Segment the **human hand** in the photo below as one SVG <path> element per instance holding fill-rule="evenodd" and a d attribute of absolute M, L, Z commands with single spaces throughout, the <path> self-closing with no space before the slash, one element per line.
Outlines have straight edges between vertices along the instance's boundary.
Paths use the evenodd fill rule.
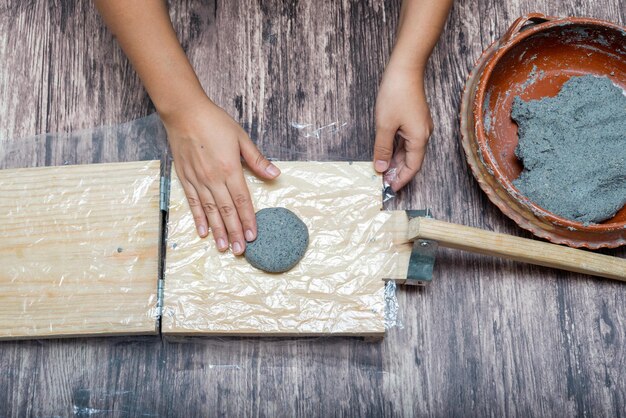
<path fill-rule="evenodd" d="M 218 249 L 223 252 L 231 246 L 234 254 L 239 255 L 245 251 L 245 242 L 255 240 L 257 232 L 255 213 L 242 169 L 241 156 L 256 175 L 265 179 L 274 179 L 280 174 L 280 170 L 262 155 L 243 129 L 222 109 L 207 99 L 200 104 L 177 114 L 163 117 L 178 176 L 184 189 L 199 236 L 203 238 L 207 236 L 210 227 Z"/>
<path fill-rule="evenodd" d="M 374 164 L 376 171 L 382 173 L 391 168 L 396 168 L 396 174 L 390 180 L 390 184 L 393 190 L 397 191 L 406 185 L 421 168 L 429 138 L 434 128 L 425 94 L 423 73 L 414 69 L 395 67 L 389 65 L 383 76 L 376 103 L 375 117 L 376 123 L 376 136 L 374 150 Z M 394 144 L 396 136 L 398 140 L 394 151 Z"/>

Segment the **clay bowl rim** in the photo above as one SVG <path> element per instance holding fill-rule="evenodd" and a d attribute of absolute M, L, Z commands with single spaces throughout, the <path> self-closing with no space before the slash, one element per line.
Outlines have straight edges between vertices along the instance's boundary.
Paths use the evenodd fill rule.
<path fill-rule="evenodd" d="M 626 227 L 626 221 L 622 222 L 604 223 L 586 225 L 580 222 L 561 217 L 537 205 L 517 189 L 500 170 L 499 166 L 494 160 L 490 147 L 487 143 L 483 125 L 480 121 L 484 119 L 483 105 L 487 83 L 500 59 L 514 47 L 535 34 L 556 27 L 564 27 L 578 25 L 593 25 L 614 30 L 626 35 L 626 28 L 614 23 L 599 19 L 582 17 L 555 17 L 541 16 L 545 21 L 534 25 L 524 27 L 516 33 L 503 35 L 504 41 L 488 59 L 478 79 L 473 103 L 474 113 L 475 139 L 485 166 L 492 170 L 495 178 L 514 200 L 527 207 L 536 215 L 541 217 L 553 224 L 573 228 L 582 231 L 605 232 L 618 230 Z"/>

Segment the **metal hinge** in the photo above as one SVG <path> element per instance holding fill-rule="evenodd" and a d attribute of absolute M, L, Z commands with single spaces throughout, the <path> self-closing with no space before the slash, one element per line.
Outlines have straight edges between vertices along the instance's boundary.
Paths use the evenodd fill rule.
<path fill-rule="evenodd" d="M 160 183 L 160 210 L 166 212 L 168 211 L 169 203 L 170 180 L 168 176 L 161 176 Z"/>
<path fill-rule="evenodd" d="M 164 292 L 164 282 L 163 278 L 158 280 L 157 289 L 157 312 L 158 318 L 162 317 L 163 310 Z"/>

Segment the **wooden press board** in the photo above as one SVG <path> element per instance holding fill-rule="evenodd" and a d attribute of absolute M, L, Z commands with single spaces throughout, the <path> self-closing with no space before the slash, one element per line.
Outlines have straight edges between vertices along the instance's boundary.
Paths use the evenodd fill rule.
<path fill-rule="evenodd" d="M 281 274 L 268 274 L 251 267 L 243 257 L 235 257 L 231 252 L 219 253 L 211 235 L 205 239 L 199 238 L 180 182 L 172 169 L 165 272 L 162 329 L 163 334 L 215 335 L 384 335 L 384 277 L 392 277 L 398 270 L 406 274 L 411 244 L 398 244 L 406 238 L 406 219 L 400 227 L 390 213 L 382 212 L 382 181 L 372 168 L 371 162 L 276 162 L 283 174 L 274 182 L 263 182 L 246 171 L 246 177 L 256 211 L 266 207 L 281 206 L 292 210 L 307 224 L 310 234 L 310 245 L 302 261 L 291 271 Z M 404 229 L 398 238 L 397 227 Z"/>
<path fill-rule="evenodd" d="M 0 171 L 0 338 L 17 338 L 84 335 L 157 333 L 157 285 L 160 230 L 160 161 L 141 162 L 19 169 Z"/>

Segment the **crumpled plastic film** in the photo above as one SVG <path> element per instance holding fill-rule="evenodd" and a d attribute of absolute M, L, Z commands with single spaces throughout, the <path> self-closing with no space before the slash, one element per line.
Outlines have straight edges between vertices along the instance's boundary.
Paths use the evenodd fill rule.
<path fill-rule="evenodd" d="M 164 287 L 164 305 L 161 332 L 171 334 L 268 335 L 381 335 L 385 332 L 386 305 L 392 306 L 396 293 L 389 288 L 386 292 L 383 279 L 410 250 L 410 245 L 397 246 L 393 232 L 387 229 L 390 213 L 381 212 L 381 176 L 374 173 L 371 162 L 277 162 L 283 173 L 274 182 L 263 182 L 247 171 L 246 175 L 255 208 L 286 207 L 298 215 L 308 227 L 310 236 L 309 248 L 300 263 L 290 271 L 282 274 L 269 274 L 253 268 L 243 257 L 235 257 L 231 252 L 219 253 L 211 235 L 205 239 L 199 239 L 180 183 L 172 171 Z"/>
<path fill-rule="evenodd" d="M 159 262 L 160 220 L 160 161 L 139 162 L 0 170 L 0 338 L 9 338 L 117 334 L 157 333 L 157 285 Z"/>

